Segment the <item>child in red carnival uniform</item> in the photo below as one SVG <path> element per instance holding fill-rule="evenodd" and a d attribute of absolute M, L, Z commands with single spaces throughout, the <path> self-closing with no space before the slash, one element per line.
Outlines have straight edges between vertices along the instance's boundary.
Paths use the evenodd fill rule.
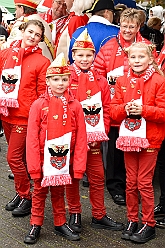
<path fill-rule="evenodd" d="M 109 110 L 110 100 L 110 93 L 108 84 L 106 79 L 99 75 L 92 64 L 94 59 L 95 53 L 94 45 L 86 29 L 80 34 L 80 35 L 75 42 L 72 49 L 74 63 L 70 67 L 71 76 L 70 83 L 70 88 L 75 97 L 79 100 L 83 108 L 87 134 L 87 140 L 89 148 L 87 155 L 87 166 L 86 171 L 89 182 L 90 200 L 92 207 L 92 227 L 97 228 L 106 229 L 121 230 L 124 225 L 113 220 L 107 216 L 104 204 L 104 169 L 102 161 L 102 155 L 100 149 L 101 142 L 108 139 L 107 134 L 109 132 L 110 124 Z M 68 202 L 70 218 L 69 223 L 70 227 L 77 232 L 81 232 L 81 206 L 79 192 L 79 180 L 73 179 L 72 185 L 66 185 L 66 194 Z"/>
<path fill-rule="evenodd" d="M 32 106 L 30 112 L 28 124 L 27 139 L 27 163 L 29 173 L 34 182 L 34 188 L 32 197 L 31 226 L 28 234 L 23 241 L 28 244 L 32 244 L 37 241 L 44 218 L 44 211 L 46 196 L 50 188 L 55 229 L 55 233 L 61 235 L 70 240 L 79 240 L 79 235 L 72 230 L 66 223 L 65 208 L 64 193 L 65 185 L 71 183 L 70 168 L 72 166 L 73 178 L 81 179 L 86 168 L 86 159 L 87 147 L 85 123 L 83 120 L 83 112 L 80 103 L 72 97 L 68 90 L 70 73 L 69 68 L 65 62 L 64 55 L 62 52 L 47 69 L 46 77 L 47 89 L 46 93 L 39 98 Z"/>
<path fill-rule="evenodd" d="M 128 222 L 126 227 L 121 236 L 124 239 L 133 241 L 139 243 L 144 243 L 155 237 L 154 203 L 154 195 L 152 183 L 156 162 L 158 151 L 164 138 L 165 132 L 165 79 L 154 60 L 152 53 L 153 46 L 140 42 L 138 43 L 133 43 L 128 49 L 128 56 L 130 67 L 128 73 L 123 76 L 118 78 L 116 84 L 116 92 L 114 97 L 111 102 L 110 109 L 110 115 L 113 120 L 116 120 L 121 123 L 120 127 L 119 136 L 116 143 L 116 147 L 124 151 L 124 157 L 125 161 L 127 182 L 126 185 L 126 193 L 127 215 Z M 140 192 L 142 207 L 142 226 L 138 231 L 138 219 L 139 201 L 138 192 Z"/>

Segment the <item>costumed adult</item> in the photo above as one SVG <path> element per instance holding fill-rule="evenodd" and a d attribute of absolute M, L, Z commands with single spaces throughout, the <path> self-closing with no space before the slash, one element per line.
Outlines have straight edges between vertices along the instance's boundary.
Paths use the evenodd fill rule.
<path fill-rule="evenodd" d="M 105 77 L 107 77 L 110 87 L 111 94 L 111 98 L 113 98 L 115 91 L 115 81 L 118 76 L 122 76 L 126 72 L 128 71 L 128 62 L 127 53 L 125 53 L 124 48 L 128 47 L 134 42 L 144 42 L 148 44 L 151 43 L 142 37 L 139 32 L 140 26 L 140 22 L 138 10 L 129 8 L 122 12 L 120 19 L 120 31 L 117 37 L 113 38 L 104 45 L 100 50 L 96 57 L 94 64 L 99 73 Z M 121 205 L 125 205 L 125 197 L 126 177 L 124 161 L 123 151 L 116 149 L 116 140 L 118 137 L 119 124 L 113 121 L 111 124 L 111 128 L 109 133 L 108 150 L 107 158 L 106 179 L 106 184 L 107 188 L 113 199 L 115 203 Z M 155 53 L 156 56 L 156 50 Z"/>
<path fill-rule="evenodd" d="M 6 29 L 2 24 L 2 11 L 0 8 L 0 36 L 3 35 L 5 36 L 5 40 L 7 40 L 8 36 L 8 33 Z M 1 41 L 2 41 L 4 40 L 0 39 L 0 47 L 1 45 Z M 0 38 L 2 38 L 1 36 Z"/>
<path fill-rule="evenodd" d="M 37 7 L 41 0 L 14 0 L 16 11 L 16 17 L 17 19 L 15 23 L 7 40 L 7 44 L 6 42 L 4 48 L 9 47 L 12 41 L 22 39 L 22 33 L 19 29 L 19 27 L 22 23 L 33 19 L 41 21 L 43 23 L 45 30 L 45 34 L 43 42 L 40 42 L 39 45 L 42 50 L 42 54 L 46 57 L 51 61 L 53 61 L 54 55 L 54 50 L 53 46 L 52 37 L 51 31 L 49 26 L 37 13 Z"/>
<path fill-rule="evenodd" d="M 48 7 L 49 9 L 45 12 L 44 13 L 40 13 L 40 15 L 43 19 L 44 20 L 48 23 L 52 23 L 52 21 L 54 21 L 62 17 L 67 15 L 66 9 L 66 5 L 64 0 L 56 1 L 58 0 L 45 0 L 42 5 Z"/>
<path fill-rule="evenodd" d="M 6 210 L 11 211 L 13 216 L 23 216 L 31 213 L 31 204 L 30 181 L 26 167 L 26 138 L 29 110 L 31 105 L 40 95 L 44 93 L 46 89 L 45 78 L 47 68 L 51 62 L 47 58 L 42 55 L 42 51 L 37 44 L 44 39 L 44 27 L 41 21 L 35 20 L 31 20 L 19 26 L 23 36 L 22 40 L 17 40 L 12 42 L 10 48 L 5 49 L 0 51 L 0 76 L 0 112 L 5 135 L 8 143 L 7 161 L 14 176 L 16 195 L 6 206 Z"/>
<path fill-rule="evenodd" d="M 65 2 L 66 4 L 68 13 L 69 13 L 62 27 L 60 30 L 56 32 L 55 51 L 55 57 L 62 52 L 64 52 L 65 58 L 68 62 L 68 56 L 70 41 L 72 35 L 78 27 L 86 25 L 89 19 L 87 15 L 82 13 L 84 10 L 90 8 L 94 0 L 66 0 Z"/>
<path fill-rule="evenodd" d="M 96 54 L 97 54 L 101 47 L 109 40 L 117 35 L 119 31 L 118 27 L 112 24 L 113 20 L 114 4 L 112 0 L 106 1 L 108 0 L 95 0 L 90 9 L 83 11 L 86 13 L 92 13 L 92 17 L 91 17 L 86 25 L 77 29 L 73 34 L 72 37 L 70 44 L 69 53 L 69 59 L 71 63 L 73 63 L 72 56 L 72 48 L 75 41 L 82 32 L 87 28 L 87 30 L 90 36 L 95 47 Z"/>
<path fill-rule="evenodd" d="M 53 44 L 55 44 L 56 38 L 66 21 L 68 17 L 68 13 L 66 8 L 66 4 L 64 0 L 59 1 L 53 0 L 52 1 L 52 3 L 50 0 L 46 0 L 43 2 L 43 6 L 45 6 L 49 8 L 45 13 L 40 14 L 41 17 L 48 23 L 50 27 L 52 32 L 52 36 Z"/>

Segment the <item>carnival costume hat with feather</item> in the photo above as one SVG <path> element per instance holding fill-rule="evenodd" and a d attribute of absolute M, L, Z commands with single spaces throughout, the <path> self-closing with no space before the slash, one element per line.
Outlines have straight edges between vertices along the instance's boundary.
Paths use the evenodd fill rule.
<path fill-rule="evenodd" d="M 93 50 L 95 53 L 95 48 L 91 38 L 87 30 L 87 27 L 79 36 L 75 41 L 74 45 L 73 43 L 72 51 L 75 50 L 80 49 L 84 49 Z"/>
<path fill-rule="evenodd" d="M 41 0 L 14 0 L 15 5 L 23 5 L 31 8 L 36 9 L 39 4 L 40 4 Z"/>
<path fill-rule="evenodd" d="M 108 140 L 108 138 L 105 132 L 105 130 L 103 118 L 103 109 L 101 95 L 101 90 L 98 84 L 95 73 L 95 69 L 94 69 L 93 65 L 86 71 L 82 71 L 74 62 L 73 66 L 77 75 L 78 79 L 78 87 L 76 97 L 76 99 L 78 99 L 82 106 L 84 113 L 87 135 L 87 142 L 90 143 L 96 141 L 103 141 Z M 95 53 L 95 48 L 91 38 L 87 31 L 87 29 L 85 29 L 76 40 L 73 46 L 72 51 L 79 50 L 91 50 Z"/>
<path fill-rule="evenodd" d="M 84 12 L 87 13 L 94 13 L 98 11 L 107 9 L 110 10 L 114 11 L 115 10 L 114 8 L 114 4 L 113 0 L 95 0 L 91 7 L 90 8 L 85 10 Z"/>
<path fill-rule="evenodd" d="M 41 182 L 42 187 L 51 186 L 55 186 L 62 185 L 71 184 L 71 177 L 69 173 L 70 151 L 70 147 L 72 131 L 71 124 L 71 113 L 68 104 L 69 93 L 67 89 L 60 98 L 54 95 L 49 86 L 48 87 L 48 93 L 50 98 L 49 103 L 48 109 L 47 126 L 46 138 L 45 142 L 44 153 L 43 178 L 42 183 Z M 56 57 L 56 58 L 48 68 L 46 73 L 47 81 L 52 76 L 61 76 L 70 74 L 69 69 L 66 63 L 63 52 Z"/>

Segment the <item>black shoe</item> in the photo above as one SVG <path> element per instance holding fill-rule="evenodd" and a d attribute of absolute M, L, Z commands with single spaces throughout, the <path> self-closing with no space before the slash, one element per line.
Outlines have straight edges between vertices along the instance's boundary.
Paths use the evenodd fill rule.
<path fill-rule="evenodd" d="M 18 216 L 22 217 L 31 213 L 32 201 L 30 200 L 28 200 L 24 198 L 22 199 L 21 200 L 18 206 L 19 207 L 17 207 L 12 211 L 12 215 L 16 217 L 20 217 Z"/>
<path fill-rule="evenodd" d="M 144 243 L 154 238 L 155 238 L 155 227 L 147 226 L 149 225 L 145 224 L 140 228 L 142 229 L 140 229 L 131 236 L 130 235 L 130 240 L 138 243 Z"/>
<path fill-rule="evenodd" d="M 138 227 L 138 223 L 136 222 L 129 221 L 126 226 L 123 232 L 122 233 L 121 238 L 127 240 L 129 240 L 131 235 L 132 235 L 136 232 Z"/>
<path fill-rule="evenodd" d="M 156 220 L 156 227 L 163 228 L 165 228 L 165 217 L 162 219 Z"/>
<path fill-rule="evenodd" d="M 99 220 L 93 217 L 92 220 L 91 226 L 94 228 L 99 229 L 103 229 L 118 230 L 123 230 L 124 226 L 123 223 L 120 223 L 115 221 L 106 215 L 101 219 Z"/>
<path fill-rule="evenodd" d="M 159 217 L 163 216 L 164 218 L 165 214 L 165 211 L 163 210 L 163 206 L 159 204 L 154 208 L 154 217 Z"/>
<path fill-rule="evenodd" d="M 38 238 L 39 238 L 41 228 L 42 227 L 37 225 L 33 224 L 35 225 L 31 225 L 29 232 L 25 237 L 24 242 L 24 243 L 28 244 L 32 244 L 36 243 Z"/>
<path fill-rule="evenodd" d="M 119 194 L 120 195 L 116 195 L 112 196 L 112 198 L 115 204 L 122 205 L 126 205 L 126 201 L 124 196 Z"/>
<path fill-rule="evenodd" d="M 70 228 L 76 232 L 80 233 L 82 231 L 81 220 L 81 214 L 79 213 L 74 213 L 76 214 L 72 214 L 70 215 L 69 224 Z"/>
<path fill-rule="evenodd" d="M 12 211 L 18 206 L 20 201 L 20 198 L 17 192 L 15 196 L 11 201 L 10 201 L 6 204 L 5 209 L 8 211 Z"/>
<path fill-rule="evenodd" d="M 67 223 L 63 224 L 65 225 L 59 226 L 55 226 L 55 233 L 59 235 L 64 236 L 66 239 L 74 241 L 80 240 L 79 234 L 74 231 L 69 227 Z"/>
<path fill-rule="evenodd" d="M 14 174 L 12 173 L 11 172 L 8 176 L 8 178 L 14 180 Z"/>
<path fill-rule="evenodd" d="M 83 187 L 89 187 L 89 183 L 88 178 L 86 173 L 85 172 L 82 180 L 83 182 Z"/>

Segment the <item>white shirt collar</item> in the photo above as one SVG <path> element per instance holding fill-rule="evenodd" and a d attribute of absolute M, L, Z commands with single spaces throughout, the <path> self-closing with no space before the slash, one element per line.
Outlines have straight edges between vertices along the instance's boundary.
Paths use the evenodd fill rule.
<path fill-rule="evenodd" d="M 111 23 L 105 18 L 97 15 L 92 15 L 94 16 L 91 16 L 88 22 L 88 23 L 95 22 L 101 23 L 107 25 L 112 25 L 117 26 Z"/>

